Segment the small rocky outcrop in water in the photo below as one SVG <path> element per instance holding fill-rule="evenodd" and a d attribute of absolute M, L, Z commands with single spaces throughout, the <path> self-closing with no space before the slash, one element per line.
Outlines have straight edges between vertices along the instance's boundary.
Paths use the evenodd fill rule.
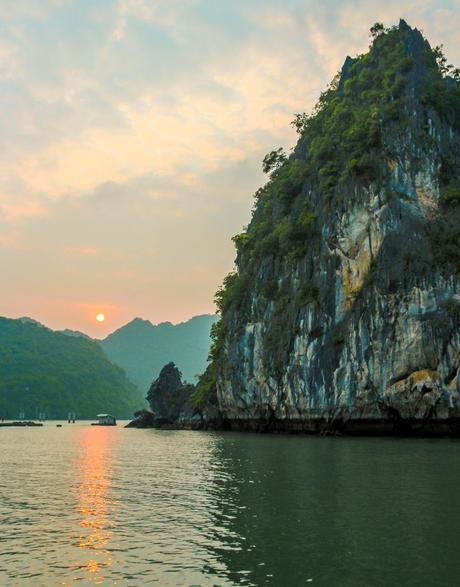
<path fill-rule="evenodd" d="M 147 399 L 152 411 L 143 410 L 136 412 L 134 420 L 126 427 L 149 428 L 147 427 L 166 428 L 207 429 L 223 427 L 215 396 L 207 401 L 197 401 L 195 386 L 183 383 L 180 371 L 172 361 L 163 367 L 158 378 L 153 382 L 147 395 Z"/>
<path fill-rule="evenodd" d="M 149 428 L 154 427 L 155 421 L 155 414 L 147 410 L 140 410 L 134 413 L 135 418 L 124 427 L 127 428 Z"/>
<path fill-rule="evenodd" d="M 147 395 L 147 399 L 155 416 L 157 423 L 171 424 L 191 420 L 194 412 L 191 397 L 194 389 L 194 385 L 183 384 L 180 371 L 172 361 L 163 367 L 158 378 L 153 382 Z"/>

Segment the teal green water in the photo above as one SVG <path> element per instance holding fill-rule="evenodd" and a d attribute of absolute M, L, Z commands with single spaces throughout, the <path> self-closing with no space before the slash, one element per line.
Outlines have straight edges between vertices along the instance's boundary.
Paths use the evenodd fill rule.
<path fill-rule="evenodd" d="M 460 569 L 460 548 L 458 544 L 460 472 L 458 462 L 460 443 L 455 440 L 328 438 L 124 429 L 50 424 L 42 429 L 0 428 L 0 585 L 149 585 L 243 585 L 392 586 L 396 585 L 449 586 L 458 584 Z"/>

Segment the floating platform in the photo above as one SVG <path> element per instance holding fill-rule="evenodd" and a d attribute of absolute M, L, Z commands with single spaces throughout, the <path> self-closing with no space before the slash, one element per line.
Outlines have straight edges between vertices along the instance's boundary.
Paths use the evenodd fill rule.
<path fill-rule="evenodd" d="M 13 422 L 0 422 L 0 427 L 42 427 L 44 423 L 39 423 L 32 421 L 15 421 Z"/>
<path fill-rule="evenodd" d="M 117 424 L 116 422 L 110 423 L 106 423 L 99 422 L 95 423 L 91 423 L 91 426 L 117 426 Z"/>

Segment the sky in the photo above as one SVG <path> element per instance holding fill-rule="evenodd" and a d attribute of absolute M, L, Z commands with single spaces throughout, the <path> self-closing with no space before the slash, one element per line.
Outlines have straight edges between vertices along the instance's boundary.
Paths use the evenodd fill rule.
<path fill-rule="evenodd" d="M 297 138 L 290 125 L 294 112 L 309 112 L 346 57 L 365 51 L 369 44 L 369 27 L 378 20 L 389 26 L 402 18 L 423 31 L 433 45 L 443 43 L 448 60 L 459 66 L 460 0 L 443 1 L 249 0 L 0 0 L 0 154 L 0 315 L 11 317 L 30 316 L 55 329 L 72 328 L 100 337 L 138 316 L 155 322 L 180 322 L 198 314 L 214 312 L 213 295 L 225 275 L 233 268 L 234 252 L 231 237 L 249 223 L 255 190 L 265 182 L 260 163 L 266 153 L 280 146 L 291 148 Z M 102 311 L 107 319 L 99 324 L 94 317 Z"/>

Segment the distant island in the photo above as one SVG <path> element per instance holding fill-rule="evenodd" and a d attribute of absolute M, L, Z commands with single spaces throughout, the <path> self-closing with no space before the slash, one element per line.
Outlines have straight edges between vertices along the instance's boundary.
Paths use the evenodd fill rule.
<path fill-rule="evenodd" d="M 210 328 L 218 317 L 204 314 L 177 325 L 166 322 L 155 326 L 151 322 L 137 318 L 101 341 L 91 338 L 83 332 L 67 329 L 60 331 L 53 331 L 34 319 L 27 317 L 16 319 L 0 318 L 0 418 L 17 418 L 19 413 L 24 413 L 25 417 L 32 418 L 43 412 L 50 418 L 65 418 L 70 410 L 80 418 L 92 418 L 99 412 L 109 412 L 120 418 L 130 418 L 135 411 L 147 405 L 145 398 L 152 381 L 157 378 L 163 365 L 172 357 L 181 369 L 184 379 L 192 382 L 195 374 L 204 371 L 210 347 Z"/>
<path fill-rule="evenodd" d="M 74 412 L 77 418 L 88 419 L 94 418 L 97 413 L 107 411 L 121 418 L 127 418 L 144 402 L 143 396 L 121 368 L 110 361 L 96 342 L 85 337 L 69 335 L 51 330 L 33 320 L 0 318 L 0 418 L 17 418 L 22 411 L 25 418 L 36 418 L 39 413 L 45 413 L 47 418 L 66 419 L 68 412 Z"/>

